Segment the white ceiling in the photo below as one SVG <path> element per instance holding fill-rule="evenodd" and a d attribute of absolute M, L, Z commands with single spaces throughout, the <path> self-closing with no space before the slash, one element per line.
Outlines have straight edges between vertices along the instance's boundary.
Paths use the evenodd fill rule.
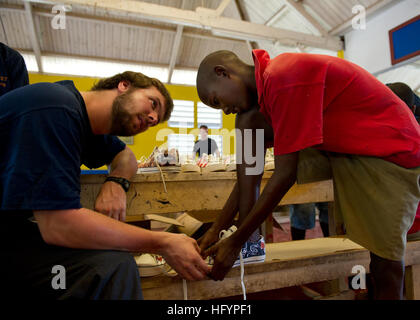
<path fill-rule="evenodd" d="M 31 0 L 30 6 L 24 4 L 24 0 L 0 0 L 0 41 L 24 53 L 34 53 L 37 63 L 42 66 L 42 57 L 51 55 L 95 59 L 106 61 L 136 64 L 143 64 L 166 68 L 168 77 L 165 82 L 171 82 L 173 69 L 187 69 L 196 70 L 201 60 L 211 52 L 223 49 L 234 51 L 246 62 L 251 63 L 250 49 L 255 48 L 264 48 L 273 56 L 286 51 L 301 51 L 336 55 L 336 51 L 342 44 L 339 36 L 345 33 L 353 16 L 352 7 L 357 4 L 363 5 L 369 14 L 374 14 L 399 1 L 381 0 L 228 0 L 144 0 L 140 1 L 80 0 L 69 1 Z M 71 3 L 71 11 L 66 13 L 66 29 L 57 31 L 51 27 L 53 4 L 62 3 Z M 404 67 L 404 74 L 413 69 L 411 78 L 406 80 L 416 85 L 414 78 L 419 78 L 418 65 Z M 121 8 L 114 7 L 119 3 L 123 3 Z M 90 6 L 96 2 L 97 6 Z"/>

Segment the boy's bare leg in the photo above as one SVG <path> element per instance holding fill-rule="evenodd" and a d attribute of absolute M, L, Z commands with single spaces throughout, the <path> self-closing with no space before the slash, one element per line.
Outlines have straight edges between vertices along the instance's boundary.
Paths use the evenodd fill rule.
<path fill-rule="evenodd" d="M 405 267 L 404 261 L 394 261 L 382 258 L 376 255 L 371 252 L 370 255 L 371 259 L 370 266 L 370 270 L 373 288 L 373 299 L 378 300 L 403 300 L 404 275 Z"/>

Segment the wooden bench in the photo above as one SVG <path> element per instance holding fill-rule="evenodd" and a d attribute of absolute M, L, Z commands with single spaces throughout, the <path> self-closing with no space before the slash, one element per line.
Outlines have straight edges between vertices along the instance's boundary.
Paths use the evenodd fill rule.
<path fill-rule="evenodd" d="M 362 247 L 345 238 L 322 238 L 316 239 L 267 244 L 265 263 L 246 265 L 244 281 L 247 294 L 295 286 L 301 286 L 316 282 L 323 282 L 334 281 L 355 275 L 352 271 L 354 266 L 363 266 L 368 274 L 370 258 L 368 251 Z M 217 299 L 242 295 L 242 289 L 240 279 L 240 268 L 232 268 L 223 281 L 214 281 L 210 279 L 193 282 L 187 281 L 187 294 L 189 300 L 198 300 Z M 161 275 L 142 279 L 142 286 L 145 299 L 159 300 L 184 299 L 183 282 L 179 276 L 173 277 L 165 275 Z M 406 299 L 420 299 L 420 241 L 408 242 L 406 254 Z M 313 294 L 315 299 L 354 299 L 354 292 L 346 284 L 327 296 Z"/>
<path fill-rule="evenodd" d="M 245 282 L 248 293 L 261 292 L 269 290 L 307 284 L 320 281 L 331 281 L 340 283 L 343 277 L 351 276 L 352 266 L 361 265 L 369 272 L 369 254 L 367 250 L 355 244 L 355 248 L 337 251 L 341 244 L 334 238 L 317 239 L 267 244 L 267 258 L 265 263 L 246 266 L 246 277 Z M 203 223 L 213 221 L 222 209 L 236 181 L 236 172 L 215 172 L 206 174 L 194 173 L 163 173 L 164 184 L 160 173 L 136 174 L 127 196 L 127 221 L 142 221 L 155 214 L 164 216 L 171 213 L 186 212 Z M 209 279 L 197 282 L 188 282 L 188 299 L 208 299 L 228 297 L 243 294 L 239 278 L 239 268 L 230 271 L 223 282 L 217 282 Z M 278 205 L 320 202 L 330 202 L 334 201 L 332 180 L 293 186 Z M 146 299 L 183 299 L 183 281 L 177 277 L 158 276 L 151 278 L 142 278 L 143 293 Z M 420 299 L 420 242 L 412 242 L 407 244 L 406 263 L 406 295 L 408 299 Z M 105 179 L 105 175 L 81 175 L 81 202 L 84 207 L 93 208 L 96 197 Z M 339 285 L 336 294 L 352 300 L 352 292 L 348 287 Z M 291 248 L 295 251 L 295 256 L 272 258 L 274 253 L 284 252 Z M 262 190 L 273 172 L 265 172 L 262 181 Z M 334 225 L 330 214 L 330 234 L 335 234 Z M 322 246 L 328 242 L 327 251 L 319 251 Z M 308 248 L 316 249 L 308 253 Z"/>

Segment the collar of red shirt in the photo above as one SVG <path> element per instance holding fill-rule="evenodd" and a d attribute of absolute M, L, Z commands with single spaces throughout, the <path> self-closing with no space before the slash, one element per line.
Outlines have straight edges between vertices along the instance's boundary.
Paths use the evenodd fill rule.
<path fill-rule="evenodd" d="M 270 59 L 270 57 L 267 51 L 261 49 L 257 49 L 252 51 L 253 61 L 254 59 L 255 71 L 255 76 L 256 84 L 258 95 L 258 102 L 261 108 L 263 105 L 263 98 L 264 78 L 264 74 L 265 70 L 269 63 Z"/>

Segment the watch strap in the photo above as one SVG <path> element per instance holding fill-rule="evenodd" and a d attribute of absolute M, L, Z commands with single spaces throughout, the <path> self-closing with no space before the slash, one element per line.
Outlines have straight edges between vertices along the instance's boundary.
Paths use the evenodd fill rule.
<path fill-rule="evenodd" d="M 125 192 L 127 192 L 129 189 L 130 185 L 130 181 L 124 178 L 120 177 L 109 176 L 105 179 L 105 183 L 107 181 L 112 181 L 117 183 L 121 185 Z"/>

